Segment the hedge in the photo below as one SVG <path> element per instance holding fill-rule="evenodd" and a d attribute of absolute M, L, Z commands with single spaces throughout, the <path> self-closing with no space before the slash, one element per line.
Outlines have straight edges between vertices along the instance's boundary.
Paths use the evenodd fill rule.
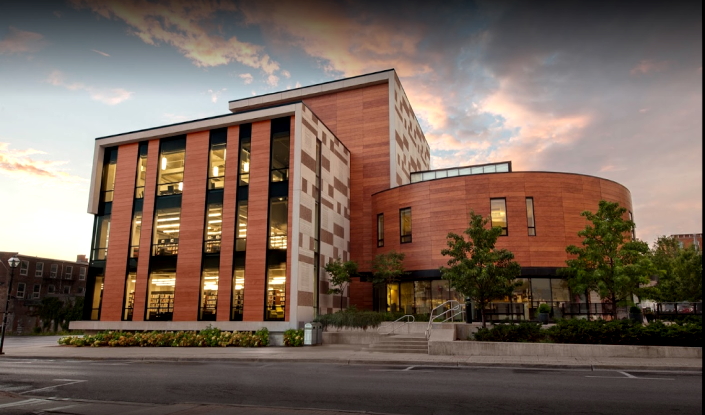
<path fill-rule="evenodd" d="M 702 347 L 702 321 L 690 321 L 668 324 L 658 321 L 646 325 L 628 320 L 620 320 L 612 321 L 598 320 L 592 321 L 576 319 L 558 321 L 556 325 L 546 329 L 541 329 L 541 323 L 525 322 L 517 324 L 499 324 L 491 328 L 480 328 L 474 336 L 474 340 L 481 341 L 514 342 L 544 342 L 578 344 L 637 345 L 666 346 Z"/>
<path fill-rule="evenodd" d="M 61 337 L 57 342 L 62 345 L 102 347 L 102 346 L 117 347 L 239 347 L 261 347 L 269 345 L 269 332 L 267 328 L 263 328 L 255 332 L 234 332 L 224 331 L 210 326 L 198 332 L 194 331 L 161 332 L 157 331 L 149 332 L 135 332 L 111 331 L 101 332 L 94 335 L 72 336 Z"/>

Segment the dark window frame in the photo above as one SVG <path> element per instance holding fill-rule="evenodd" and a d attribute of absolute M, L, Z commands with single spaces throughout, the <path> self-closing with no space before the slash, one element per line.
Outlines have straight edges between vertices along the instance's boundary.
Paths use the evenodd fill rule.
<path fill-rule="evenodd" d="M 490 201 L 490 216 L 491 226 L 493 227 L 497 227 L 502 229 L 502 233 L 498 236 L 508 236 L 508 216 L 506 198 L 502 197 L 500 198 L 491 198 Z M 501 200 L 504 204 L 505 222 L 506 226 L 495 226 L 493 221 L 492 220 L 492 202 L 495 201 L 499 201 Z"/>
<path fill-rule="evenodd" d="M 384 247 L 384 213 L 381 213 L 377 215 L 377 247 Z"/>
<path fill-rule="evenodd" d="M 536 217 L 535 206 L 533 197 L 526 197 L 527 217 L 527 228 L 528 236 L 536 236 Z M 531 206 L 531 216 L 529 216 L 529 201 Z"/>
<path fill-rule="evenodd" d="M 412 243 L 413 241 L 412 237 L 413 231 L 411 211 L 411 207 L 407 207 L 399 209 L 400 237 L 400 244 Z M 405 212 L 409 211 L 408 212 L 409 220 L 409 230 L 408 234 L 404 234 L 403 217 Z"/>

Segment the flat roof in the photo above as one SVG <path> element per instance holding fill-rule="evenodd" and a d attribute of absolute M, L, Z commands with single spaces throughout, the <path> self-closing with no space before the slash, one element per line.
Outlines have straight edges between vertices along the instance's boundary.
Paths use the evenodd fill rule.
<path fill-rule="evenodd" d="M 394 68 L 372 73 L 313 85 L 284 91 L 271 93 L 252 97 L 229 101 L 229 107 L 230 111 L 236 113 L 245 111 L 249 109 L 264 106 L 270 106 L 279 103 L 287 103 L 293 100 L 299 101 L 305 98 L 324 94 L 352 89 L 388 82 L 395 72 Z"/>

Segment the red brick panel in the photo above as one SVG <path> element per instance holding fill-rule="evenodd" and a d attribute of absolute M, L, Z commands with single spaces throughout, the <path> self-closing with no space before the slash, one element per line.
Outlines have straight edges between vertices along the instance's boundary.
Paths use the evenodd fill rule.
<path fill-rule="evenodd" d="M 264 317 L 266 270 L 267 237 L 268 233 L 269 181 L 270 138 L 271 122 L 267 121 L 252 123 L 250 178 L 248 201 L 247 251 L 245 269 L 244 306 L 243 321 L 262 321 Z"/>
<path fill-rule="evenodd" d="M 615 202 L 632 211 L 631 194 L 623 185 L 604 179 L 565 173 L 522 173 L 494 174 L 456 177 L 413 184 L 385 191 L 373 196 L 369 221 L 376 220 L 377 213 L 385 213 L 385 247 L 375 249 L 376 254 L 394 250 L 406 254 L 405 266 L 407 270 L 427 270 L 446 265 L 447 261 L 439 252 L 446 247 L 446 236 L 449 231 L 460 234 L 468 227 L 469 209 L 486 217 L 490 214 L 490 198 L 502 198 L 506 200 L 508 224 L 508 236 L 498 238 L 497 247 L 511 250 L 515 254 L 515 258 L 523 267 L 563 267 L 568 258 L 565 249 L 568 244 L 581 244 L 576 234 L 588 224 L 580 214 L 584 210 L 596 211 L 600 200 Z M 412 207 L 412 243 L 399 244 L 399 208 Z M 534 197 L 536 236 L 528 236 L 526 213 L 526 197 Z"/>
<path fill-rule="evenodd" d="M 145 307 L 149 274 L 149 260 L 151 251 L 152 235 L 157 176 L 159 163 L 159 158 L 160 140 L 157 139 L 149 141 L 144 195 L 142 221 L 140 240 L 140 258 L 138 262 L 137 275 L 135 289 L 135 300 L 133 314 L 133 321 L 140 321 L 144 320 Z"/>
<path fill-rule="evenodd" d="M 115 178 L 114 196 L 112 204 L 111 219 L 111 228 L 106 265 L 103 296 L 100 317 L 101 321 L 117 321 L 121 320 L 129 246 L 137 164 L 138 143 L 123 145 L 119 147 Z"/>
<path fill-rule="evenodd" d="M 233 269 L 233 253 L 235 248 L 236 204 L 236 197 L 238 186 L 239 154 L 239 125 L 228 127 L 227 134 L 226 167 L 225 175 L 223 208 L 220 264 L 218 286 L 217 321 L 229 321 L 230 315 Z"/>
<path fill-rule="evenodd" d="M 176 282 L 174 297 L 174 321 L 192 321 L 197 320 L 199 303 L 205 215 L 206 187 L 209 149 L 209 131 L 187 134 L 183 189 L 181 207 L 181 218 L 179 236 L 179 248 L 177 261 Z"/>

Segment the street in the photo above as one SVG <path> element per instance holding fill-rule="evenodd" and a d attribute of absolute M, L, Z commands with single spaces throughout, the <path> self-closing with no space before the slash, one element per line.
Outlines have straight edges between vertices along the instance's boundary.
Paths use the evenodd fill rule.
<path fill-rule="evenodd" d="M 190 403 L 300 409 L 304 408 L 399 414 L 591 413 L 600 414 L 700 414 L 702 410 L 702 378 L 700 372 L 687 372 L 592 370 L 376 365 L 358 365 L 276 362 L 161 361 L 0 359 L 0 392 L 18 394 L 27 399 L 26 405 L 0 406 L 0 414 L 40 413 L 31 407 L 36 400 L 49 399 L 58 403 L 54 407 L 70 407 L 69 403 L 78 400 L 110 402 L 129 402 L 160 405 Z M 273 411 L 255 413 L 286 413 Z"/>

